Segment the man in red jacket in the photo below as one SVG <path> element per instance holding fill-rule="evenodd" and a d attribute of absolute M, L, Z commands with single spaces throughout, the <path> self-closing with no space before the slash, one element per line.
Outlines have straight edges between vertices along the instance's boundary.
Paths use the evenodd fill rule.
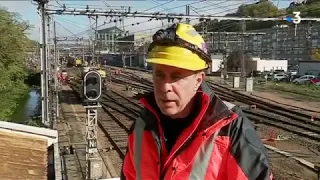
<path fill-rule="evenodd" d="M 204 70 L 208 68 L 211 58 L 207 53 L 204 41 L 191 25 L 178 23 L 165 30 L 159 30 L 153 37 L 153 41 L 148 50 L 148 63 L 152 63 L 153 69 L 154 92 L 144 96 L 141 101 L 145 108 L 132 126 L 128 139 L 128 148 L 124 161 L 121 176 L 121 180 L 241 180 L 267 180 L 272 179 L 270 164 L 264 146 L 255 131 L 251 123 L 245 116 L 240 108 L 219 99 L 204 81 L 205 74 Z"/>

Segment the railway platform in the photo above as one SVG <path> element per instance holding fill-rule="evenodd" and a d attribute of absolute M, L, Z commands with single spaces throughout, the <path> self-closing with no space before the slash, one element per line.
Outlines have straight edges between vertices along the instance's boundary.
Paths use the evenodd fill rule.
<path fill-rule="evenodd" d="M 64 167 L 63 174 L 66 178 L 72 180 L 80 179 L 84 179 L 85 175 L 85 142 L 84 138 L 85 126 L 84 122 L 81 122 L 81 118 L 85 118 L 85 111 L 78 106 L 74 97 L 70 96 L 72 90 L 66 86 L 62 86 L 62 90 L 59 95 L 60 100 L 61 104 L 61 117 L 58 121 L 57 126 L 59 137 L 59 146 L 62 158 L 62 163 Z"/>

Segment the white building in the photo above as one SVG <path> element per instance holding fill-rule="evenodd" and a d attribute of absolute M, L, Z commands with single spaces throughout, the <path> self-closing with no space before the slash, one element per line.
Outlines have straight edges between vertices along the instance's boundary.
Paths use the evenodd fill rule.
<path fill-rule="evenodd" d="M 308 74 L 312 75 L 319 76 L 320 72 L 320 61 L 299 61 L 298 64 L 299 66 L 298 71 L 298 75 L 304 75 Z"/>
<path fill-rule="evenodd" d="M 217 72 L 221 69 L 221 65 L 223 61 L 223 56 L 221 55 L 217 55 L 211 54 L 212 63 L 211 68 L 211 72 Z"/>
<path fill-rule="evenodd" d="M 254 70 L 264 72 L 262 71 L 267 71 L 282 70 L 287 71 L 288 65 L 288 60 L 271 60 L 273 59 L 268 60 L 257 58 L 253 58 L 253 68 Z"/>
<path fill-rule="evenodd" d="M 262 71 L 267 71 L 282 70 L 287 71 L 288 63 L 288 61 L 286 60 L 266 60 L 254 57 L 252 67 L 253 65 L 253 70 L 259 71 L 264 72 Z M 222 67 L 221 67 L 223 60 L 223 56 L 221 55 L 215 55 L 211 54 L 212 64 L 211 68 L 211 72 L 218 72 L 220 71 Z"/>

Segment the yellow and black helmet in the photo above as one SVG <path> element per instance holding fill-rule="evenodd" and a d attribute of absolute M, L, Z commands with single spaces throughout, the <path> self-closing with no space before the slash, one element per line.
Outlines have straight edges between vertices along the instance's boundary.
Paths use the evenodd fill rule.
<path fill-rule="evenodd" d="M 206 45 L 202 37 L 195 29 L 192 25 L 180 23 L 177 23 L 166 29 L 165 30 L 161 29 L 156 32 L 153 36 L 153 41 L 150 45 L 148 51 L 147 58 L 147 62 L 153 64 L 159 64 L 171 66 L 194 71 L 200 70 L 208 68 L 208 64 L 211 62 L 211 58 L 207 51 Z"/>

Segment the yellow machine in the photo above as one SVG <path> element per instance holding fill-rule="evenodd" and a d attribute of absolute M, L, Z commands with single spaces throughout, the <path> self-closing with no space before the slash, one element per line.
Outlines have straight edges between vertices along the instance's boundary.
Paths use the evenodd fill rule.
<path fill-rule="evenodd" d="M 99 74 L 100 72 L 101 78 L 105 78 L 106 76 L 106 74 L 104 70 L 100 69 L 98 70 Z"/>
<path fill-rule="evenodd" d="M 80 59 L 76 59 L 75 65 L 77 66 L 75 67 L 81 67 L 82 65 L 82 60 Z"/>

